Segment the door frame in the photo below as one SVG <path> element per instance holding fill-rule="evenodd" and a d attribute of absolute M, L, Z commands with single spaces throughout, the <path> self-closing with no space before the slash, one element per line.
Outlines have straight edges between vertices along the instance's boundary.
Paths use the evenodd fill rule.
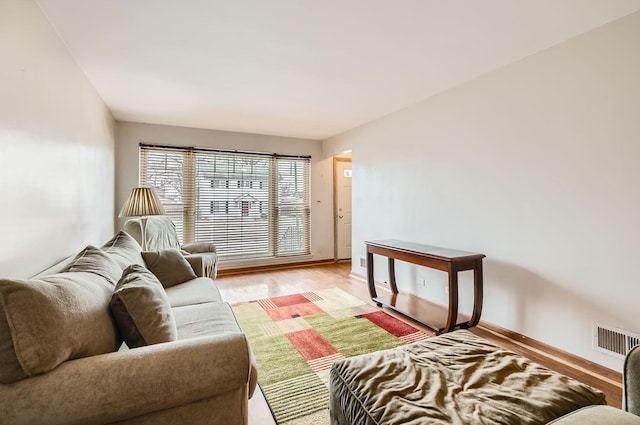
<path fill-rule="evenodd" d="M 339 261 L 338 256 L 338 196 L 337 192 L 338 180 L 338 172 L 337 162 L 347 162 L 352 163 L 352 157 L 347 157 L 339 155 L 333 156 L 333 213 L 334 235 L 334 261 Z"/>

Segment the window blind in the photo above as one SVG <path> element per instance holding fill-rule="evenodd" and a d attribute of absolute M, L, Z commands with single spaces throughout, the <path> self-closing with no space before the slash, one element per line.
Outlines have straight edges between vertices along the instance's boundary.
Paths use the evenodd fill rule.
<path fill-rule="evenodd" d="M 275 223 L 277 235 L 277 250 L 280 255 L 294 255 L 299 252 L 310 252 L 309 239 L 310 205 L 309 188 L 310 184 L 309 177 L 309 160 L 276 158 L 276 172 L 271 175 L 276 180 L 272 183 L 275 187 Z"/>
<path fill-rule="evenodd" d="M 176 226 L 178 237 L 182 242 L 189 242 L 193 241 L 190 230 L 193 222 L 190 207 L 194 197 L 193 186 L 188 182 L 193 174 L 192 157 L 191 152 L 179 149 L 163 148 L 165 149 L 140 149 L 140 185 L 153 187 L 165 209 L 166 215 L 170 217 Z"/>
<path fill-rule="evenodd" d="M 310 158 L 270 154 L 190 148 L 165 147 L 140 144 L 140 184 L 154 187 L 166 211 L 176 225 L 179 237 L 184 242 L 199 241 L 215 243 L 221 260 L 247 259 L 310 254 Z"/>

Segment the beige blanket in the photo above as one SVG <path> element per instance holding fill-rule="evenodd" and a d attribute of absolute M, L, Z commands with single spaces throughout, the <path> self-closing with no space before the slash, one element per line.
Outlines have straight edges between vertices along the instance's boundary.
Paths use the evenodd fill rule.
<path fill-rule="evenodd" d="M 496 346 L 468 331 L 460 330 L 410 345 L 347 359 L 334 363 L 330 373 L 332 423 L 341 425 L 372 424 L 544 424 L 571 411 L 587 405 L 605 403 L 604 394 L 573 379 L 550 370 L 514 353 Z"/>

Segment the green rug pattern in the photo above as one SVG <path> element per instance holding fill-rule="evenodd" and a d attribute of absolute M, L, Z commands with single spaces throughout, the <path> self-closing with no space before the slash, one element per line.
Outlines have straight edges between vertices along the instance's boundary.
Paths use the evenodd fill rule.
<path fill-rule="evenodd" d="M 333 362 L 340 359 L 395 347 L 428 338 L 426 334 L 345 292 L 335 288 L 305 293 L 259 300 L 234 305 L 233 309 L 243 330 L 247 336 L 258 365 L 258 380 L 277 421 L 281 424 L 324 410 L 328 409 L 329 392 L 328 385 L 330 367 Z"/>

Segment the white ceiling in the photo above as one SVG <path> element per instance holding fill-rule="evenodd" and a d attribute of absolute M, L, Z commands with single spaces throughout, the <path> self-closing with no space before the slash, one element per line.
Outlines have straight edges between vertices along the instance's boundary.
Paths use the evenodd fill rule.
<path fill-rule="evenodd" d="M 131 121 L 317 139 L 327 138 L 415 103 L 430 96 L 640 9 L 639 0 L 36 0 L 117 120 Z"/>

